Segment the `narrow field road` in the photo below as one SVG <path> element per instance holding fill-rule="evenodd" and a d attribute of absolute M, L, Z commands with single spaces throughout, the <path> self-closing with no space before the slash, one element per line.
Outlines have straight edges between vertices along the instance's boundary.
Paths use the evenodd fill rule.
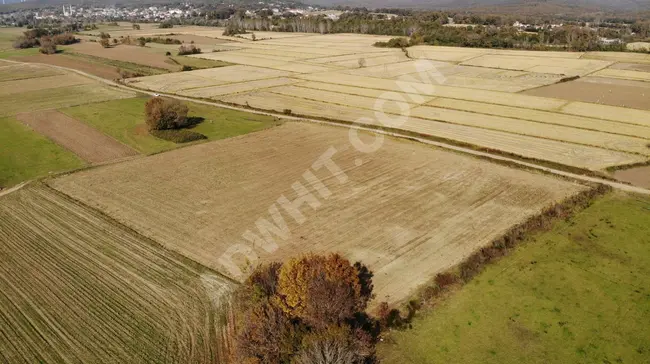
<path fill-rule="evenodd" d="M 380 134 L 417 141 L 428 145 L 502 162 L 505 162 L 523 167 L 537 170 L 556 175 L 590 183 L 600 183 L 622 191 L 641 194 L 650 195 L 650 190 L 643 188 L 595 177 L 588 176 L 564 171 L 491 153 L 478 151 L 468 148 L 461 147 L 450 144 L 444 143 L 398 133 L 385 131 L 369 127 L 300 117 L 290 116 L 282 114 L 249 109 L 216 102 L 200 100 L 176 95 L 157 92 L 148 91 L 124 85 L 114 81 L 105 79 L 77 70 L 59 66 L 40 64 L 47 66 L 73 72 L 106 84 L 123 89 L 153 96 L 157 95 L 207 105 L 252 113 L 277 117 L 289 120 L 317 123 L 368 131 Z M 6 60 L 15 63 L 25 63 L 21 62 Z"/>

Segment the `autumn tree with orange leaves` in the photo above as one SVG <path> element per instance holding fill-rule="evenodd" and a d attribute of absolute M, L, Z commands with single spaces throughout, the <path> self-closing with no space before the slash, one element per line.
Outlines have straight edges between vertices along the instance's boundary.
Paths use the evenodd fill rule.
<path fill-rule="evenodd" d="M 375 363 L 375 347 L 378 331 L 378 324 L 364 312 L 372 295 L 372 273 L 361 263 L 351 264 L 348 260 L 337 254 L 324 255 L 309 255 L 291 259 L 283 264 L 275 263 L 258 267 L 236 293 L 236 329 L 234 361 L 244 363 L 320 363 L 315 358 L 329 358 L 327 362 L 359 364 Z"/>

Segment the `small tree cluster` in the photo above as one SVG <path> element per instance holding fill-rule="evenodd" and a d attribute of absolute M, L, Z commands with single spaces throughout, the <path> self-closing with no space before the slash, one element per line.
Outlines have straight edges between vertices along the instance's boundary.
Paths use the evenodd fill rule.
<path fill-rule="evenodd" d="M 40 45 L 39 52 L 41 53 L 50 55 L 51 54 L 55 54 L 57 50 L 56 45 L 52 40 L 50 37 L 42 37 L 40 41 Z"/>
<path fill-rule="evenodd" d="M 375 346 L 379 325 L 364 312 L 372 295 L 372 273 L 360 263 L 352 264 L 338 254 L 331 254 L 326 256 L 310 255 L 290 260 L 283 264 L 273 263 L 256 269 L 236 294 L 236 319 L 235 326 L 238 333 L 235 339 L 234 362 L 243 363 L 287 363 L 304 364 L 335 363 L 366 364 L 375 362 Z"/>
<path fill-rule="evenodd" d="M 185 46 L 187 45 L 183 45 L 179 47 L 178 55 L 180 56 L 185 55 L 197 54 L 201 53 L 201 49 L 193 45 Z"/>
<path fill-rule="evenodd" d="M 157 130 L 178 129 L 187 126 L 188 121 L 187 117 L 188 111 L 188 107 L 177 100 L 168 98 L 158 97 L 154 97 L 147 101 L 145 106 L 146 122 L 147 126 L 150 131 Z"/>
<path fill-rule="evenodd" d="M 42 46 L 43 42 L 47 43 L 47 49 L 51 50 L 51 44 L 56 45 L 66 45 L 75 43 L 79 41 L 71 32 L 64 32 L 52 31 L 45 29 L 39 28 L 35 28 L 24 32 L 13 44 L 13 47 L 20 49 L 37 47 Z"/>
<path fill-rule="evenodd" d="M 374 46 L 378 47 L 395 48 L 405 48 L 410 46 L 411 45 L 409 41 L 409 39 L 402 37 L 391 38 L 388 42 L 378 42 L 374 43 Z"/>

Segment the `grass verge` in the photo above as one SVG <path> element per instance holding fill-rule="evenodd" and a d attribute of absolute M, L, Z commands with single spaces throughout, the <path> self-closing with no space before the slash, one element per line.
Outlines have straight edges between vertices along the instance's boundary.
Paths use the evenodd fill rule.
<path fill-rule="evenodd" d="M 82 121 L 86 122 L 101 131 L 145 154 L 152 154 L 176 148 L 178 144 L 157 138 L 148 133 L 145 123 L 144 105 L 149 98 L 143 97 L 116 100 L 88 105 L 83 105 L 59 110 L 67 115 Z M 261 130 L 278 124 L 275 117 L 253 114 L 239 111 L 192 103 L 186 103 L 189 107 L 189 117 L 204 119 L 189 130 L 205 135 L 210 140 L 222 139 Z"/>
<path fill-rule="evenodd" d="M 430 311 L 414 318 L 412 330 L 392 331 L 379 349 L 383 362 L 404 364 L 449 362 L 468 363 L 606 363 L 610 362 L 637 363 L 650 361 L 650 325 L 650 268 L 650 199 L 616 192 L 597 199 L 590 206 L 573 216 L 556 222 L 546 231 L 528 237 L 507 256 L 487 266 L 466 285 L 455 288 Z"/>
<path fill-rule="evenodd" d="M 0 155 L 0 187 L 9 187 L 23 181 L 47 175 L 50 172 L 69 170 L 84 166 L 84 162 L 76 156 L 43 136 L 33 131 L 18 121 L 12 118 L 0 118 Z"/>

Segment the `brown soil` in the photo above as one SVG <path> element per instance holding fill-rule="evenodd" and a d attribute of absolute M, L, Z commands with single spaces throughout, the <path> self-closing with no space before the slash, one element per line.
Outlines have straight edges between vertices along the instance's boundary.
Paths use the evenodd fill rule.
<path fill-rule="evenodd" d="M 168 57 L 161 53 L 153 52 L 149 49 L 137 46 L 123 45 L 112 46 L 109 48 L 103 48 L 99 43 L 93 42 L 82 42 L 70 46 L 71 50 L 75 52 L 108 59 L 133 63 L 173 71 L 179 71 L 179 66 L 173 63 L 170 63 Z"/>
<path fill-rule="evenodd" d="M 116 67 L 98 64 L 75 58 L 59 54 L 55 55 L 46 55 L 40 54 L 38 55 L 28 56 L 13 58 L 12 59 L 17 61 L 33 63 L 41 63 L 64 67 L 78 70 L 100 77 L 111 80 L 116 79 L 120 77 Z"/>
<path fill-rule="evenodd" d="M 617 179 L 631 183 L 636 186 L 647 188 L 650 188 L 650 166 L 644 166 L 640 167 L 637 167 L 624 170 L 619 170 L 614 173 L 614 175 Z"/>
<path fill-rule="evenodd" d="M 85 160 L 92 163 L 100 163 L 118 159 L 130 156 L 137 155 L 137 152 L 125 145 L 109 137 L 88 125 L 61 113 L 55 110 L 46 110 L 37 112 L 18 114 L 17 118 L 21 121 L 35 130 L 56 142 Z"/>
<path fill-rule="evenodd" d="M 646 82 L 596 77 L 586 77 L 574 81 L 556 84 L 525 91 L 521 93 L 536 96 L 560 98 L 572 101 L 578 101 L 623 107 L 650 110 L 650 83 Z"/>

